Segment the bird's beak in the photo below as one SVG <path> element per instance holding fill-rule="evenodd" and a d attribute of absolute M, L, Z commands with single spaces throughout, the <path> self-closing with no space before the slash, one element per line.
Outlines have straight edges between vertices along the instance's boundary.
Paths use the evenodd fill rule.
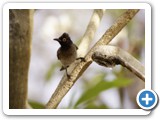
<path fill-rule="evenodd" d="M 52 40 L 59 41 L 59 40 L 60 39 L 56 38 Z"/>

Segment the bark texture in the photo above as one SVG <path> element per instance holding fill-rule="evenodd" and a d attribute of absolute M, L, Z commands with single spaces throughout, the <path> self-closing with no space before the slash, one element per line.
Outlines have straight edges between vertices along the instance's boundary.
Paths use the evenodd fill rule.
<path fill-rule="evenodd" d="M 19 109 L 26 108 L 27 102 L 27 101 L 28 73 L 30 60 L 31 42 L 32 24 L 32 20 L 33 10 L 29 10 L 25 9 L 25 10 L 18 9 L 14 10 L 15 9 L 10 9 L 9 12 L 9 108 L 12 109 Z"/>

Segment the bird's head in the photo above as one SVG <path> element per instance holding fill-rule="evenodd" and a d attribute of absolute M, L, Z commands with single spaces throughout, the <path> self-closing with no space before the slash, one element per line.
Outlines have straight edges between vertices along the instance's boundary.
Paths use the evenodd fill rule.
<path fill-rule="evenodd" d="M 68 34 L 67 33 L 63 33 L 59 38 L 55 38 L 54 40 L 59 42 L 62 47 L 69 46 L 73 43 L 72 42 Z"/>

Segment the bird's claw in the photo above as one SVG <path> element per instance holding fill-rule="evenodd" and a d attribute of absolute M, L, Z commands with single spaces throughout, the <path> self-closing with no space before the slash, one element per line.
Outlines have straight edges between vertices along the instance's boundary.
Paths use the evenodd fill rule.
<path fill-rule="evenodd" d="M 87 62 L 86 61 L 84 57 L 80 57 L 75 59 L 78 60 L 80 59 L 82 63 L 83 62 Z"/>
<path fill-rule="evenodd" d="M 70 79 L 70 75 L 68 73 L 67 75 L 68 79 Z"/>
<path fill-rule="evenodd" d="M 63 65 L 60 70 L 61 71 L 62 71 L 68 68 L 69 66 L 64 67 Z"/>

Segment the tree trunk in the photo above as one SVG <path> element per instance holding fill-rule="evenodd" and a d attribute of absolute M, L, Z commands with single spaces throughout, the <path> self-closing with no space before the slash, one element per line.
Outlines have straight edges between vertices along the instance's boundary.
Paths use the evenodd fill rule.
<path fill-rule="evenodd" d="M 23 10 L 17 9 L 18 10 L 10 9 L 9 12 L 9 108 L 12 109 L 19 109 L 26 108 L 27 104 L 27 96 L 28 78 L 28 74 L 30 59 L 31 44 L 32 26 L 33 10 L 26 10 L 28 9 Z"/>

